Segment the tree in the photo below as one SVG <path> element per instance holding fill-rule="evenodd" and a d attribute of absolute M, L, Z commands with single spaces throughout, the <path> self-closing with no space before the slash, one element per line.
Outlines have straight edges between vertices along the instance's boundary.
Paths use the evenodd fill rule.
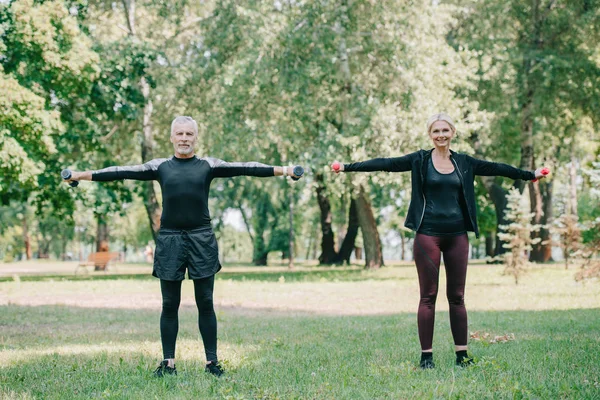
<path fill-rule="evenodd" d="M 563 117 L 563 110 L 567 109 L 574 114 L 595 115 L 593 109 L 599 102 L 598 80 L 600 75 L 599 65 L 594 61 L 594 49 L 598 39 L 598 9 L 600 5 L 597 1 L 521 0 L 504 1 L 489 0 L 480 2 L 466 1 L 452 1 L 461 5 L 462 16 L 450 38 L 455 47 L 466 46 L 478 53 L 476 88 L 469 93 L 487 110 L 496 114 L 492 126 L 497 134 L 485 141 L 494 147 L 483 149 L 485 153 L 510 162 L 514 157 L 502 155 L 520 148 L 519 167 L 531 170 L 545 160 L 552 162 L 564 138 L 570 135 L 571 131 L 558 123 Z M 536 223 L 546 225 L 551 223 L 552 183 L 549 179 L 529 184 L 531 209 Z M 532 261 L 547 261 L 550 255 L 548 230 L 543 229 L 537 234 L 542 240 L 532 250 Z M 498 216 L 504 214 L 506 191 L 487 178 L 486 185 L 495 204 Z M 526 183 L 518 181 L 513 185 L 522 192 Z M 502 141 L 503 146 L 497 146 L 497 141 Z M 546 146 L 533 146 L 539 142 Z"/>
<path fill-rule="evenodd" d="M 575 258 L 582 249 L 581 242 L 582 239 L 581 234 L 581 230 L 578 225 L 578 217 L 570 213 L 565 213 L 555 220 L 554 229 L 551 229 L 551 232 L 559 236 L 559 242 L 557 243 L 562 250 L 565 263 L 565 269 L 568 269 L 571 259 Z"/>
<path fill-rule="evenodd" d="M 600 161 L 591 162 L 590 168 L 586 168 L 584 172 L 587 176 L 591 185 L 590 196 L 593 205 L 591 209 L 582 214 L 586 214 L 590 211 L 594 219 L 588 222 L 587 228 L 583 233 L 584 248 L 582 252 L 584 261 L 580 269 L 575 276 L 575 280 L 580 280 L 594 278 L 600 278 L 600 263 L 598 260 L 597 255 L 600 250 L 600 217 L 597 205 L 600 198 L 600 191 L 598 188 L 600 184 Z M 581 201 L 579 207 L 586 207 L 588 201 Z"/>
<path fill-rule="evenodd" d="M 504 255 L 505 269 L 504 273 L 509 274 L 513 276 L 517 285 L 520 277 L 526 269 L 528 263 L 526 253 L 532 249 L 532 245 L 541 240 L 540 238 L 531 238 L 531 232 L 539 230 L 539 226 L 531 224 L 532 213 L 528 212 L 523 197 L 516 188 L 510 190 L 507 201 L 506 218 L 512 223 L 499 227 L 503 230 L 499 235 L 500 239 L 503 240 L 505 248 L 510 249 L 510 252 Z"/>
<path fill-rule="evenodd" d="M 0 104 L 1 113 L 0 120 L 0 195 L 5 205 L 11 197 L 25 202 L 34 191 L 41 196 L 52 197 L 56 189 L 50 185 L 42 185 L 39 176 L 45 173 L 50 162 L 59 157 L 56 143 L 65 132 L 61 111 L 74 99 L 96 74 L 97 55 L 90 49 L 92 43 L 79 29 L 77 22 L 61 1 L 49 1 L 37 5 L 31 0 L 20 0 L 0 5 L 1 40 L 0 45 L 0 88 L 3 94 Z"/>
<path fill-rule="evenodd" d="M 298 160 L 309 159 L 319 172 L 333 160 L 397 155 L 399 147 L 408 152 L 428 142 L 421 127 L 428 115 L 441 109 L 459 115 L 470 115 L 464 126 L 466 132 L 479 123 L 480 116 L 474 103 L 458 99 L 454 89 L 467 82 L 463 56 L 446 44 L 443 31 L 420 28 L 437 25 L 440 19 L 451 20 L 449 10 L 423 1 L 409 6 L 390 1 L 379 2 L 357 1 L 286 3 L 274 7 L 272 2 L 259 1 L 241 4 L 231 1 L 219 1 L 213 16 L 206 21 L 206 41 L 195 51 L 200 68 L 195 77 L 196 87 L 203 87 L 196 103 L 203 110 L 204 132 L 211 149 L 230 148 L 232 143 L 238 143 L 242 153 L 255 154 L 264 159 Z M 382 185 L 407 181 L 401 178 L 362 178 L 355 174 L 348 182 L 325 173 L 314 185 L 322 212 L 321 221 L 328 222 L 327 209 L 323 201 L 334 193 L 349 194 L 357 200 L 356 210 L 365 243 L 367 266 L 380 267 L 383 262 L 376 220 L 377 211 L 372 209 L 373 197 L 369 191 L 371 180 Z M 323 237 L 323 259 L 332 260 L 331 241 L 327 232 Z M 259 133 L 262 141 L 253 140 Z"/>

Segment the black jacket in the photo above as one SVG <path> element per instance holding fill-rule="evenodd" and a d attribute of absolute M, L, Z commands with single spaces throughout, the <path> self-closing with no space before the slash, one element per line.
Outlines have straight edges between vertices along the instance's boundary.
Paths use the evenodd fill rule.
<path fill-rule="evenodd" d="M 401 157 L 391 158 L 379 158 L 368 161 L 344 164 L 344 172 L 373 171 L 381 171 L 396 172 L 411 171 L 412 189 L 411 200 L 405 222 L 405 227 L 417 232 L 421 224 L 425 208 L 425 198 L 423 192 L 423 182 L 427 172 L 428 163 L 432 150 L 420 150 Z M 463 194 L 467 208 L 469 219 L 466 223 L 468 230 L 474 232 L 479 237 L 476 214 L 476 203 L 474 189 L 474 179 L 476 175 L 483 176 L 503 176 L 513 179 L 532 180 L 536 177 L 533 172 L 524 170 L 502 163 L 496 163 L 477 159 L 467 155 L 451 151 L 451 158 L 462 184 Z"/>

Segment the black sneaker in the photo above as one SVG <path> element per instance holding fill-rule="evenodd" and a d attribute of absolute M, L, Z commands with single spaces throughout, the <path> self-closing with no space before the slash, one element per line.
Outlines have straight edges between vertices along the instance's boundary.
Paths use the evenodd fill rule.
<path fill-rule="evenodd" d="M 466 367 L 470 366 L 474 364 L 474 361 L 472 357 L 470 356 L 463 355 L 459 355 L 456 359 L 456 366 L 465 367 Z"/>
<path fill-rule="evenodd" d="M 422 352 L 421 354 L 420 367 L 422 369 L 433 369 L 435 366 L 433 359 L 433 353 L 431 352 Z"/>
<path fill-rule="evenodd" d="M 420 368 L 423 369 L 432 369 L 436 367 L 432 358 L 425 358 L 420 361 Z"/>
<path fill-rule="evenodd" d="M 168 367 L 168 362 L 167 360 L 163 360 L 158 367 L 153 373 L 155 377 L 162 377 L 166 375 L 177 375 L 177 373 L 176 366 L 172 367 Z"/>
<path fill-rule="evenodd" d="M 209 373 L 217 377 L 221 377 L 225 372 L 224 370 L 218 361 L 211 361 L 210 363 L 205 366 L 205 372 Z"/>

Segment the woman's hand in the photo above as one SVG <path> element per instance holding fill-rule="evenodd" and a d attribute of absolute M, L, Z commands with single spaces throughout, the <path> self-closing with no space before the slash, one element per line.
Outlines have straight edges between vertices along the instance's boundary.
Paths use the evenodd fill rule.
<path fill-rule="evenodd" d="M 538 179 L 542 179 L 546 177 L 550 172 L 550 169 L 546 167 L 542 167 L 537 169 L 534 171 L 535 179 L 532 181 L 534 182 L 538 180 Z"/>
<path fill-rule="evenodd" d="M 331 169 L 336 173 L 340 173 L 338 172 L 344 171 L 344 164 L 341 163 L 337 161 L 335 161 L 331 164 Z"/>

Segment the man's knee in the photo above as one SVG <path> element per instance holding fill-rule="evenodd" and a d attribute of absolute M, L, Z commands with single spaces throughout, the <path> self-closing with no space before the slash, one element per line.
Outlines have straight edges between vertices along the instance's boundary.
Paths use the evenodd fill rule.
<path fill-rule="evenodd" d="M 210 294 L 206 294 L 199 296 L 196 297 L 196 301 L 197 307 L 200 312 L 214 312 L 213 298 L 212 293 Z"/>
<path fill-rule="evenodd" d="M 162 304 L 162 308 L 163 312 L 175 313 L 177 312 L 180 305 L 180 299 L 173 298 L 167 297 L 168 298 L 163 298 Z"/>

